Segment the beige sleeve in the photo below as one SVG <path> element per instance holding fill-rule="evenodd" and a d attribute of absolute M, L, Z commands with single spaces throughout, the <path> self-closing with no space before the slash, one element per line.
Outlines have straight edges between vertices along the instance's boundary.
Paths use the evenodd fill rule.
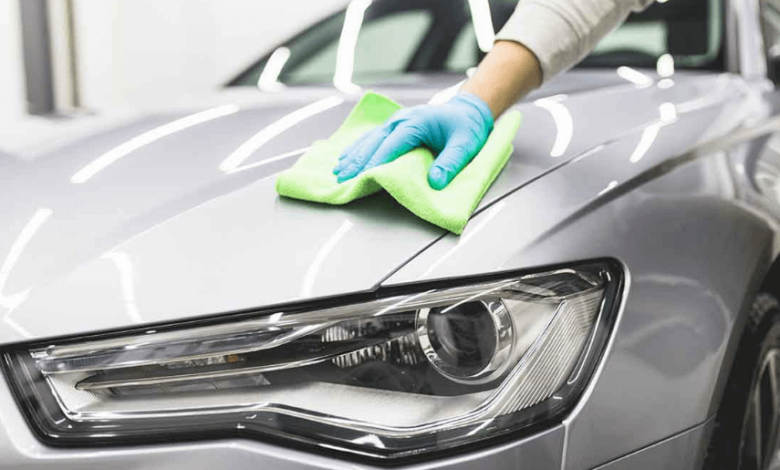
<path fill-rule="evenodd" d="M 547 81 L 559 73 L 570 68 L 585 57 L 598 43 L 605 36 L 626 19 L 631 11 L 640 11 L 648 6 L 654 0 L 521 0 L 510 19 L 497 35 L 496 40 L 507 40 L 519 42 L 532 51 L 541 62 L 543 80 Z"/>

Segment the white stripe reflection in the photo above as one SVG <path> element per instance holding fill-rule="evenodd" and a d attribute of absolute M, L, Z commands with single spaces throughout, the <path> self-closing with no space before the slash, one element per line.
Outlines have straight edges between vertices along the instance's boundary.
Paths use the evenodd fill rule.
<path fill-rule="evenodd" d="M 626 66 L 622 66 L 617 68 L 617 74 L 622 78 L 632 83 L 638 87 L 647 87 L 653 84 L 653 79 L 649 76 L 632 68 Z"/>
<path fill-rule="evenodd" d="M 257 86 L 261 91 L 274 92 L 279 91 L 285 88 L 285 85 L 279 82 L 278 79 L 284 66 L 291 55 L 291 51 L 286 47 L 279 47 L 270 56 L 258 80 Z"/>
<path fill-rule="evenodd" d="M 658 75 L 663 78 L 668 78 L 673 76 L 675 72 L 675 64 L 673 56 L 667 53 L 660 56 L 658 60 L 657 59 L 656 70 Z"/>
<path fill-rule="evenodd" d="M 74 174 L 70 179 L 71 183 L 81 184 L 86 182 L 115 162 L 135 151 L 158 140 L 170 135 L 209 121 L 235 113 L 241 109 L 237 105 L 231 104 L 213 108 L 178 119 L 139 135 L 125 142 L 96 158 Z"/>
<path fill-rule="evenodd" d="M 304 277 L 301 290 L 301 297 L 305 298 L 312 295 L 314 283 L 325 260 L 339 242 L 349 231 L 354 225 L 346 219 L 342 224 L 325 243 L 319 251 L 310 265 Z"/>
<path fill-rule="evenodd" d="M 613 189 L 618 186 L 619 182 L 615 180 L 611 180 L 605 188 L 600 191 L 599 190 L 598 196 L 601 196 L 605 194 Z"/>
<path fill-rule="evenodd" d="M 444 255 L 434 262 L 431 265 L 424 273 L 417 278 L 418 281 L 425 278 L 431 274 L 443 263 L 472 239 L 477 234 L 504 209 L 506 205 L 506 201 L 500 201 L 481 218 L 476 226 L 474 226 L 472 230 L 467 230 L 455 246 L 448 250 Z"/>
<path fill-rule="evenodd" d="M 657 138 L 661 128 L 668 124 L 677 120 L 677 107 L 672 103 L 667 102 L 659 106 L 660 120 L 646 127 L 643 131 L 637 146 L 629 158 L 630 162 L 635 163 L 641 160 L 649 150 Z"/>
<path fill-rule="evenodd" d="M 232 170 L 228 171 L 227 174 L 232 174 L 256 168 L 278 161 L 302 155 L 313 147 L 306 147 L 299 149 L 295 150 L 251 164 L 241 166 Z"/>
<path fill-rule="evenodd" d="M 557 95 L 555 96 L 539 99 L 534 102 L 535 105 L 546 110 L 551 114 L 556 126 L 556 135 L 554 143 L 550 153 L 550 157 L 559 157 L 564 154 L 571 142 L 573 135 L 573 118 L 567 106 L 561 103 L 567 95 Z"/>
<path fill-rule="evenodd" d="M 344 93 L 351 94 L 359 92 L 361 88 L 353 83 L 352 78 L 353 78 L 355 54 L 359 34 L 364 18 L 365 12 L 372 2 L 372 0 L 352 0 L 348 5 L 337 51 L 336 68 L 334 73 L 333 82 L 334 86 L 340 91 Z"/>
<path fill-rule="evenodd" d="M 138 310 L 136 300 L 134 284 L 134 271 L 132 262 L 129 255 L 123 252 L 111 252 L 103 255 L 102 258 L 111 261 L 115 266 L 119 274 L 121 290 L 126 313 L 134 323 L 142 323 L 143 321 Z"/>
<path fill-rule="evenodd" d="M 643 131 L 637 146 L 629 158 L 629 162 L 635 163 L 641 160 L 650 148 L 657 137 L 662 126 L 661 122 L 647 126 Z"/>
<path fill-rule="evenodd" d="M 344 102 L 343 98 L 336 96 L 331 96 L 303 107 L 279 119 L 261 130 L 240 146 L 223 161 L 219 164 L 219 169 L 226 173 L 236 170 L 242 163 L 263 146 L 278 135 L 306 119 L 314 116 L 339 105 Z"/>
<path fill-rule="evenodd" d="M 495 41 L 495 32 L 489 5 L 488 0 L 469 0 L 469 6 L 475 31 L 479 48 L 483 52 L 490 52 Z"/>
<path fill-rule="evenodd" d="M 3 322 L 8 325 L 23 336 L 28 337 L 30 336 L 28 332 L 10 318 L 11 313 L 26 299 L 29 294 L 29 289 L 23 291 L 12 295 L 5 295 L 4 291 L 9 277 L 25 249 L 35 235 L 49 218 L 52 216 L 53 212 L 50 208 L 38 208 L 24 227 L 12 245 L 0 269 L 0 306 L 7 310 L 3 317 Z"/>

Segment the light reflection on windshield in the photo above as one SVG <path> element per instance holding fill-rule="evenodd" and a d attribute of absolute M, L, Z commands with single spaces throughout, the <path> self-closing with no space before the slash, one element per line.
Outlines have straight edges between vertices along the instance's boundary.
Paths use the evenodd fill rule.
<path fill-rule="evenodd" d="M 337 50 L 336 67 L 333 78 L 333 84 L 340 91 L 350 94 L 359 92 L 361 88 L 352 82 L 352 77 L 354 69 L 355 54 L 358 38 L 363 22 L 366 9 L 370 6 L 372 0 L 352 0 L 347 9 L 344 23 L 339 41 Z"/>
<path fill-rule="evenodd" d="M 285 88 L 285 85 L 278 81 L 279 76 L 284 66 L 290 57 L 291 53 L 289 48 L 281 46 L 273 52 L 264 67 L 257 84 L 259 89 L 263 91 L 272 92 L 279 91 Z"/>
<path fill-rule="evenodd" d="M 495 41 L 495 32 L 491 15 L 488 0 L 469 0 L 469 5 L 478 45 L 480 50 L 484 52 L 489 52 L 492 48 Z"/>
<path fill-rule="evenodd" d="M 405 83 L 404 78 L 412 74 L 447 73 L 461 74 L 478 63 L 491 48 L 496 34 L 510 17 L 516 5 L 514 0 L 447 0 L 422 2 L 415 0 L 352 0 L 346 9 L 323 20 L 276 48 L 233 81 L 230 85 L 251 85 L 270 92 L 282 90 L 284 86 L 335 86 L 340 92 L 355 93 L 365 86 Z M 643 12 L 631 15 L 626 23 L 607 36 L 578 67 L 620 70 L 621 76 L 641 87 L 648 82 L 630 71 L 635 70 L 656 70 L 661 79 L 670 78 L 676 69 L 722 70 L 722 37 L 723 17 L 722 6 L 718 0 L 704 0 L 695 2 L 671 2 L 653 5 Z"/>

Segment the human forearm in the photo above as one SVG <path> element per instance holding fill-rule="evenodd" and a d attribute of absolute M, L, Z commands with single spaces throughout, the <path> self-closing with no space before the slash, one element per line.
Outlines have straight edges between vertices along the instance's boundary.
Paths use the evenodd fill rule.
<path fill-rule="evenodd" d="M 477 71 L 461 88 L 461 94 L 442 104 L 417 106 L 399 111 L 383 124 L 363 136 L 345 151 L 333 172 L 339 182 L 344 182 L 379 165 L 390 162 L 417 147 L 425 146 L 438 154 L 428 170 L 428 182 L 433 189 L 442 190 L 476 156 L 487 140 L 495 119 L 525 95 L 559 72 L 570 67 L 591 50 L 597 42 L 627 16 L 629 11 L 642 8 L 653 0 L 522 0 L 507 24 L 497 36 L 498 40 Z"/>
<path fill-rule="evenodd" d="M 599 41 L 625 19 L 630 12 L 640 10 L 650 4 L 653 0 L 521 0 L 511 18 L 498 34 L 496 44 L 480 65 L 477 73 L 463 86 L 462 91 L 476 95 L 485 101 L 496 118 L 523 96 L 549 79 L 574 65 L 593 49 Z"/>
<path fill-rule="evenodd" d="M 498 41 L 491 52 L 487 55 L 480 65 L 477 71 L 462 87 L 461 92 L 474 94 L 487 103 L 495 117 L 499 116 L 523 96 L 541 84 L 542 80 L 542 74 L 539 61 L 531 51 L 519 43 L 508 41 Z"/>

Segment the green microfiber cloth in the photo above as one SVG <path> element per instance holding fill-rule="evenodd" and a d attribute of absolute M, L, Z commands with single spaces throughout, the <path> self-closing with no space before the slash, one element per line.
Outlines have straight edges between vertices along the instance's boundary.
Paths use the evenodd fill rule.
<path fill-rule="evenodd" d="M 402 205 L 421 218 L 456 234 L 462 234 L 470 216 L 512 153 L 512 140 L 523 120 L 519 112 L 509 112 L 498 121 L 482 150 L 445 189 L 437 190 L 430 187 L 427 180 L 427 172 L 434 159 L 432 152 L 425 148 L 418 148 L 392 162 L 378 166 L 340 184 L 332 172 L 342 151 L 366 132 L 381 124 L 402 106 L 379 94 L 368 92 L 360 100 L 339 129 L 327 141 L 318 141 L 287 171 L 280 175 L 276 181 L 276 190 L 280 195 L 292 198 L 335 205 L 342 205 L 357 199 L 385 190 Z"/>

